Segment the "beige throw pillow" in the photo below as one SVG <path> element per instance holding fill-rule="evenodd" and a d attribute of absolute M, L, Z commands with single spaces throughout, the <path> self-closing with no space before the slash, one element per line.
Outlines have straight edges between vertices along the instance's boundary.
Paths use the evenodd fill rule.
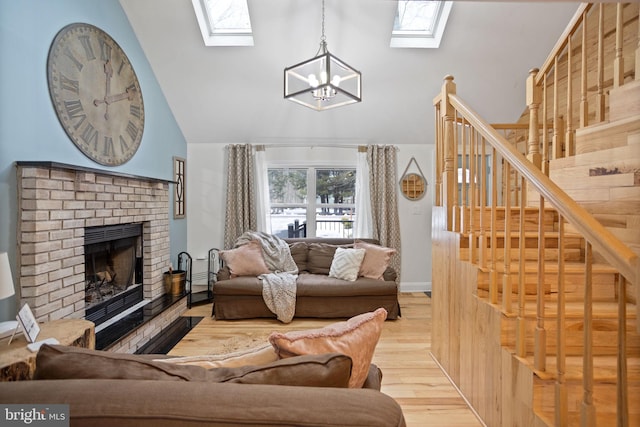
<path fill-rule="evenodd" d="M 231 278 L 239 276 L 257 276 L 261 274 L 266 274 L 270 272 L 264 260 L 261 247 L 258 241 L 253 240 L 235 249 L 220 251 L 220 256 L 228 266 L 231 274 Z"/>
<path fill-rule="evenodd" d="M 397 251 L 394 249 L 381 246 L 357 240 L 354 244 L 354 248 L 365 249 L 365 254 L 364 259 L 360 267 L 359 274 L 361 276 L 373 279 L 384 280 L 383 274 L 389 265 L 391 258 Z"/>
<path fill-rule="evenodd" d="M 354 281 L 357 279 L 359 271 L 365 255 L 365 249 L 353 249 L 337 248 L 333 258 L 329 273 L 329 277 L 331 277 L 349 281 Z"/>
<path fill-rule="evenodd" d="M 269 340 L 278 354 L 282 358 L 308 354 L 339 353 L 352 357 L 353 367 L 349 383 L 349 388 L 361 388 L 367 377 L 375 349 L 381 334 L 383 325 L 388 313 L 384 308 L 379 308 L 375 311 L 355 316 L 348 320 L 331 324 L 323 328 L 301 331 L 293 331 L 285 333 L 274 332 L 270 335 Z"/>

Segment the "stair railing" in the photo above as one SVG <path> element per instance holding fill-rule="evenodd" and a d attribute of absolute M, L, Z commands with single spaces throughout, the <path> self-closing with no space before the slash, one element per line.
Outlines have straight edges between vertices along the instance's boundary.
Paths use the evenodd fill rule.
<path fill-rule="evenodd" d="M 606 121 L 609 115 L 606 99 L 610 90 L 621 86 L 633 79 L 637 79 L 636 70 L 640 68 L 640 13 L 638 3 L 603 3 L 594 4 L 588 3 L 581 4 L 563 33 L 540 69 L 533 69 L 527 83 L 527 101 L 528 111 L 522 118 L 530 124 L 527 158 L 549 175 L 549 160 L 575 155 L 575 141 L 576 129 Z M 625 61 L 625 57 L 636 59 Z"/>
<path fill-rule="evenodd" d="M 564 230 L 565 221 L 581 237 L 584 256 L 585 293 L 584 298 L 584 340 L 582 417 L 584 425 L 595 425 L 595 411 L 593 393 L 592 300 L 593 284 L 591 271 L 593 267 L 592 252 L 597 251 L 621 278 L 618 291 L 620 300 L 619 326 L 625 325 L 624 308 L 624 283 L 640 284 L 640 258 L 554 183 L 498 131 L 485 121 L 456 95 L 456 87 L 452 76 L 446 76 L 440 96 L 435 99 L 436 115 L 436 157 L 441 179 L 437 179 L 436 204 L 446 207 L 447 230 L 460 232 L 467 241 L 469 261 L 478 265 L 481 270 L 489 273 L 488 296 L 492 304 L 501 304 L 505 315 L 516 317 L 516 342 L 512 344 L 520 357 L 527 357 L 527 319 L 530 311 L 526 305 L 526 294 L 535 293 L 533 366 L 542 376 L 555 375 L 558 393 L 555 413 L 558 420 L 566 420 L 568 410 L 564 374 L 565 341 L 563 334 L 558 334 L 556 372 L 547 373 L 546 328 L 545 322 L 550 281 L 557 280 L 562 295 L 557 304 L 557 330 L 564 330 L 565 294 L 564 290 L 565 248 L 569 241 Z M 620 333 L 617 387 L 619 396 L 626 396 L 626 337 Z M 554 232 L 558 241 L 558 266 L 547 262 L 545 239 Z M 534 269 L 537 273 L 536 289 L 526 289 L 524 275 Z M 618 412 L 620 419 L 627 417 L 628 408 L 622 399 Z M 537 252 L 533 258 L 535 265 L 526 262 L 531 249 Z M 504 242 L 502 255 L 498 254 L 496 248 L 501 238 Z M 514 313 L 514 293 L 518 298 Z M 538 242 L 533 249 L 527 242 Z M 549 221 L 550 212 L 557 217 Z M 514 258 L 512 251 L 518 251 L 519 255 Z M 502 177 L 502 185 L 498 185 L 498 177 Z M 512 281 L 517 278 L 517 288 Z M 498 200 L 505 202 L 499 207 Z M 536 213 L 538 218 L 530 219 Z"/>

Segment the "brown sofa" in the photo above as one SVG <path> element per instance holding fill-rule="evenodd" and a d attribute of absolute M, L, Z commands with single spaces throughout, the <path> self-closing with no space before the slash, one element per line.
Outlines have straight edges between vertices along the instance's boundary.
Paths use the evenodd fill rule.
<path fill-rule="evenodd" d="M 32 404 L 38 411 L 50 404 L 69 404 L 71 426 L 133 426 L 137 427 L 190 426 L 280 426 L 285 425 L 326 426 L 406 426 L 402 411 L 395 400 L 379 391 L 381 371 L 373 364 L 363 388 L 345 388 L 351 371 L 351 358 L 341 354 L 328 354 L 313 356 L 298 356 L 281 360 L 262 366 L 210 369 L 199 366 L 165 363 L 156 359 L 167 357 L 156 355 L 129 355 L 58 346 L 44 346 L 40 351 L 36 359 L 36 380 L 0 383 L 0 401 L 4 404 L 19 404 L 27 411 Z"/>
<path fill-rule="evenodd" d="M 371 311 L 381 307 L 387 310 L 387 319 L 397 319 L 400 315 L 400 308 L 398 300 L 398 288 L 395 271 L 391 268 L 387 269 L 382 280 L 359 277 L 354 282 L 328 277 L 333 255 L 337 247 L 350 247 L 354 244 L 354 239 L 338 238 L 291 238 L 284 240 L 289 244 L 293 258 L 299 270 L 295 311 L 295 317 L 330 318 L 345 318 Z M 213 278 L 213 315 L 217 319 L 276 318 L 275 314 L 270 311 L 263 300 L 261 282 L 257 277 L 243 276 L 231 278 L 228 269 L 221 263 L 217 272 L 210 271 L 209 276 Z M 378 244 L 374 239 L 360 239 L 368 242 Z"/>

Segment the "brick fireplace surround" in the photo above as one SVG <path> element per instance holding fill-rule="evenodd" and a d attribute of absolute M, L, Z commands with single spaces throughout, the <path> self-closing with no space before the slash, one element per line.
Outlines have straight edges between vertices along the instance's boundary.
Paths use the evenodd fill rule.
<path fill-rule="evenodd" d="M 143 223 L 143 297 L 153 301 L 165 294 L 163 274 L 170 267 L 169 210 L 169 181 L 128 175 L 50 162 L 17 162 L 17 174 L 19 211 L 18 226 L 18 265 L 21 303 L 28 303 L 38 321 L 49 321 L 61 318 L 85 318 L 85 274 L 84 239 L 85 227 L 135 223 Z M 182 298 L 151 321 L 131 332 L 108 350 L 133 353 L 166 328 L 186 310 L 186 298 Z"/>

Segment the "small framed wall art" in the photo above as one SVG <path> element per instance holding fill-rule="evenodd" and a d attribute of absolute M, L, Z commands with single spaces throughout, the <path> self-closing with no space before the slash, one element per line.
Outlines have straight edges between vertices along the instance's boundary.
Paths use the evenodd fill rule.
<path fill-rule="evenodd" d="M 178 157 L 173 157 L 174 179 L 174 201 L 173 205 L 174 209 L 174 219 L 181 219 L 186 217 L 186 159 Z"/>

